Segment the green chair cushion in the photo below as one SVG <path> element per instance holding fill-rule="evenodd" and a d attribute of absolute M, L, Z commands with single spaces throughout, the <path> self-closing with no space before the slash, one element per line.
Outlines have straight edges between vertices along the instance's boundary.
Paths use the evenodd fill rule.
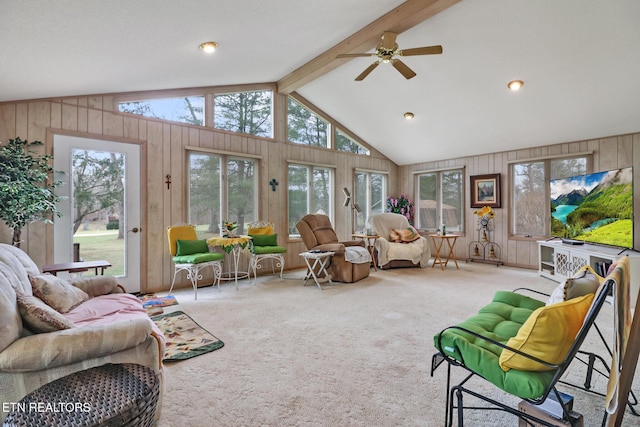
<path fill-rule="evenodd" d="M 453 329 L 447 329 L 443 333 L 439 333 L 434 336 L 434 342 L 437 349 L 439 339 L 442 350 L 446 355 L 454 358 L 498 387 L 507 392 L 523 398 L 535 398 L 540 397 L 553 378 L 554 371 L 535 372 L 512 369 L 506 372 L 499 366 L 499 359 L 503 348 L 459 330 Z M 509 339 L 517 334 L 522 325 L 536 308 L 543 307 L 545 303 L 523 295 L 505 291 L 497 291 L 491 303 L 479 310 L 478 314 L 462 322 L 459 326 L 506 345 Z"/>
<path fill-rule="evenodd" d="M 205 253 L 199 253 L 188 255 L 177 256 L 173 257 L 174 263 L 179 264 L 197 264 L 205 262 L 216 261 L 223 260 L 224 254 L 216 252 L 207 252 Z"/>
<path fill-rule="evenodd" d="M 206 240 L 177 240 L 177 249 L 176 256 L 190 255 L 194 254 L 203 253 L 209 252 L 209 250 Z"/>
<path fill-rule="evenodd" d="M 277 237 L 277 232 L 276 234 L 262 235 L 248 235 L 253 238 L 252 239 L 254 247 L 255 246 L 278 246 Z"/>
<path fill-rule="evenodd" d="M 287 249 L 281 246 L 254 246 L 253 249 L 253 253 L 257 255 L 265 254 L 286 253 Z"/>

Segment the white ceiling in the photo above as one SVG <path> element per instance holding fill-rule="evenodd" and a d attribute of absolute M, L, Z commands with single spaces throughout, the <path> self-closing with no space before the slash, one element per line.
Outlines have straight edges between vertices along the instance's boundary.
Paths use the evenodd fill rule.
<path fill-rule="evenodd" d="M 387 63 L 380 66 L 362 82 L 352 80 L 373 61 L 368 58 L 356 58 L 296 89 L 299 93 L 399 165 L 614 135 L 640 131 L 640 0 L 464 0 L 397 36 L 400 49 L 442 44 L 444 54 L 403 58 L 418 76 L 407 81 Z M 0 101 L 147 90 L 278 81 L 401 4 L 401 0 L 269 0 L 113 0 L 107 1 L 65 0 L 0 0 Z M 199 51 L 198 44 L 211 39 L 221 44 L 215 55 L 208 56 Z M 516 94 L 505 89 L 508 80 L 525 80 L 524 88 Z M 405 110 L 416 114 L 413 121 L 403 120 Z"/>

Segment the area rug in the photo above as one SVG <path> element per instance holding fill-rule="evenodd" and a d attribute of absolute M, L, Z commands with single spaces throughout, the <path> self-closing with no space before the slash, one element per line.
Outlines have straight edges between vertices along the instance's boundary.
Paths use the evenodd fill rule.
<path fill-rule="evenodd" d="M 158 297 L 153 293 L 148 294 L 144 294 L 137 297 L 142 301 L 143 308 L 158 307 L 165 307 L 175 305 L 179 304 L 178 303 L 174 295 L 170 295 L 163 297 Z"/>
<path fill-rule="evenodd" d="M 163 333 L 166 340 L 166 351 L 163 358 L 163 362 L 184 360 L 214 351 L 224 346 L 224 343 L 216 337 L 201 327 L 186 314 L 181 311 L 178 311 L 151 317 L 151 318 Z"/>

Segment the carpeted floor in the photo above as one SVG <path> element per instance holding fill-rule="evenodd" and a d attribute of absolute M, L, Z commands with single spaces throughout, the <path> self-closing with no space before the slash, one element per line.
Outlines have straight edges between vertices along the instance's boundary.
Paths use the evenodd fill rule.
<path fill-rule="evenodd" d="M 430 377 L 431 357 L 435 351 L 431 339 L 438 330 L 463 320 L 489 302 L 497 289 L 512 290 L 518 287 L 531 287 L 550 293 L 557 284 L 538 276 L 535 271 L 460 262 L 460 269 L 401 269 L 372 272 L 370 277 L 353 284 L 325 285 L 323 292 L 314 285 L 302 286 L 303 271 L 288 272 L 284 280 L 274 277 L 261 277 L 256 284 L 243 279 L 237 291 L 230 282 L 219 290 L 210 287 L 201 289 L 196 302 L 191 288 L 174 292 L 181 306 L 166 307 L 165 312 L 183 310 L 204 328 L 224 338 L 225 346 L 217 351 L 187 360 L 165 365 L 164 401 L 158 427 L 215 425 L 222 426 L 444 426 L 444 396 L 446 367 L 442 367 Z M 574 409 L 585 415 L 585 426 L 600 425 L 604 399 L 566 386 L 565 390 L 575 397 Z M 503 412 L 466 412 L 465 423 L 469 426 L 518 426 L 517 419 Z M 605 335 L 610 336 L 612 328 L 611 307 L 606 305 L 599 322 Z M 624 426 L 640 426 L 640 419 L 627 413 Z M 597 336 L 589 341 L 590 347 L 602 351 Z M 605 380 L 596 380 L 594 388 L 604 391 Z M 485 386 L 487 392 L 500 397 L 492 386 Z M 581 368 L 571 370 L 570 375 L 577 377 Z M 633 389 L 640 394 L 637 380 Z M 510 402 L 517 405 L 519 399 L 511 398 Z"/>

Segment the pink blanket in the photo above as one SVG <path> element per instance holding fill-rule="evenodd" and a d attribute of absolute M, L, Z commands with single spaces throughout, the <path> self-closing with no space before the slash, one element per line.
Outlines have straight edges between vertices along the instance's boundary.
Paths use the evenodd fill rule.
<path fill-rule="evenodd" d="M 138 318 L 147 318 L 151 324 L 153 329 L 160 336 L 164 336 L 156 325 L 149 317 L 140 300 L 136 297 L 130 294 L 122 293 L 97 296 L 84 302 L 64 315 L 68 319 L 78 327 L 111 323 L 123 320 L 128 320 Z"/>

